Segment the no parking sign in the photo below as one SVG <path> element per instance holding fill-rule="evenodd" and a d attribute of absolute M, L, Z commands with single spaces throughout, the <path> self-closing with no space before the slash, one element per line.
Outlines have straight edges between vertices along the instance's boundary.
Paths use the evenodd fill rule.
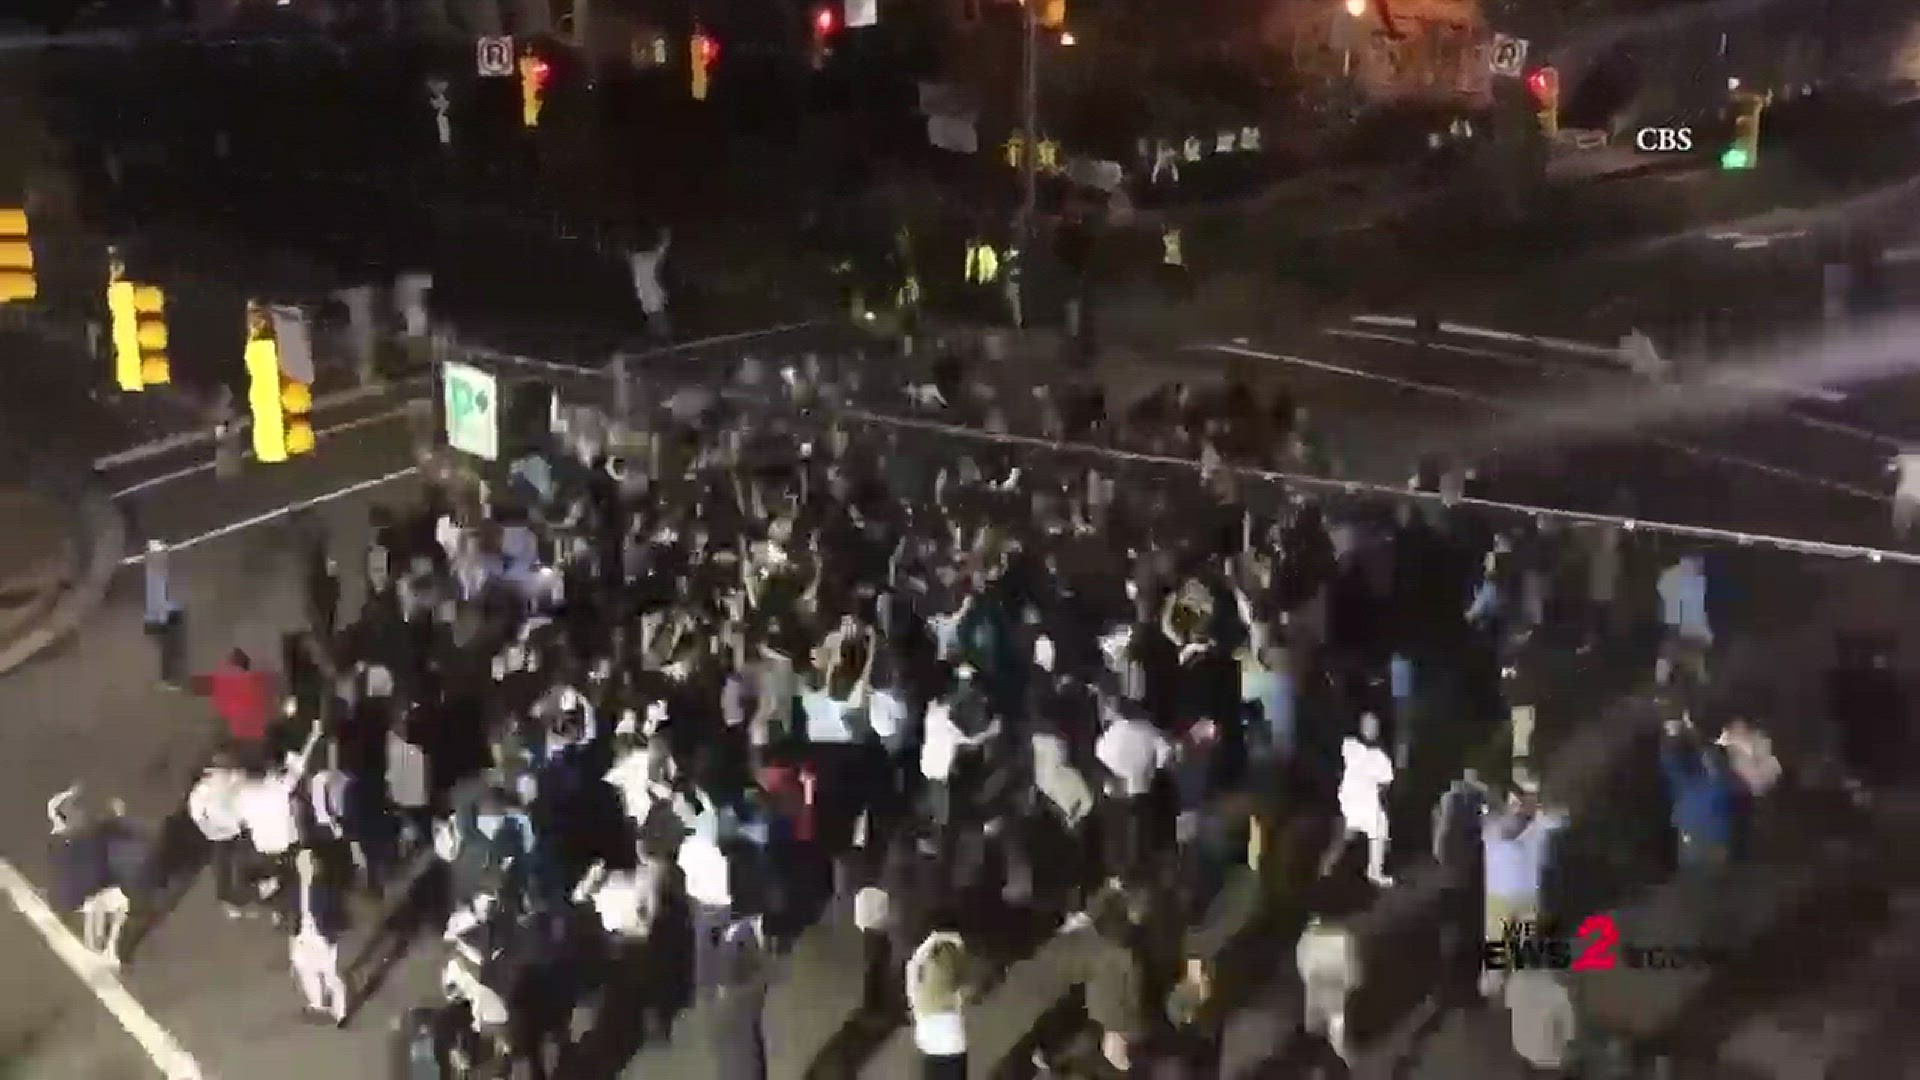
<path fill-rule="evenodd" d="M 490 36 L 478 38 L 476 45 L 476 70 L 480 77 L 510 77 L 515 71 L 515 56 L 513 38 L 509 36 Z"/>

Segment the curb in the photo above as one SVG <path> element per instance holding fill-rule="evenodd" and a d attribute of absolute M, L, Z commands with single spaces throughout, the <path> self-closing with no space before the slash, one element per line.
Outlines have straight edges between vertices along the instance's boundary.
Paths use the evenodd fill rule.
<path fill-rule="evenodd" d="M 101 486 L 90 477 L 79 482 L 77 490 L 64 493 L 79 501 L 79 575 L 60 593 L 39 625 L 0 649 L 0 676 L 8 675 L 76 630 L 102 604 L 123 557 L 127 541 L 126 522 Z"/>

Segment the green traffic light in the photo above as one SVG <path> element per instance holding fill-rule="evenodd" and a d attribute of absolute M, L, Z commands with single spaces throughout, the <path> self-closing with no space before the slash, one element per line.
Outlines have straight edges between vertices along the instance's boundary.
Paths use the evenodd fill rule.
<path fill-rule="evenodd" d="M 1735 146 L 1727 149 L 1721 157 L 1720 164 L 1723 170 L 1736 170 L 1747 169 L 1752 166 L 1751 154 L 1743 147 Z"/>

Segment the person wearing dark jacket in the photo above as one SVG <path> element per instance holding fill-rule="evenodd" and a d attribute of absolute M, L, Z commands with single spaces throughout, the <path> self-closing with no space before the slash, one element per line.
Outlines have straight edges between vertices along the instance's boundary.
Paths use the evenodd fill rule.
<path fill-rule="evenodd" d="M 144 849 L 122 817 L 122 809 L 116 802 L 108 814 L 97 817 L 82 808 L 80 788 L 77 784 L 56 795 L 47 803 L 57 899 L 63 909 L 79 911 L 82 917 L 82 942 L 111 968 L 120 966 L 120 940 L 131 910 L 131 891 L 138 891 Z"/>
<path fill-rule="evenodd" d="M 1693 741 L 1690 721 L 1684 719 L 1669 721 L 1661 751 L 1662 766 L 1672 804 L 1672 824 L 1678 836 L 1681 867 L 1706 867 L 1724 865 L 1732 858 L 1740 798 L 1740 784 L 1728 765 L 1723 748 L 1715 747 L 1699 748 Z"/>

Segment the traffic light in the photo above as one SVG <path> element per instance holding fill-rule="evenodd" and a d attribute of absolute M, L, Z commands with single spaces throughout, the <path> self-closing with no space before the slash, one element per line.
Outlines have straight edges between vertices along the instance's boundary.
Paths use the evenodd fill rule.
<path fill-rule="evenodd" d="M 1557 136 L 1560 100 L 1560 82 L 1557 69 L 1549 66 L 1534 69 L 1526 76 L 1525 84 L 1536 105 L 1536 113 L 1543 134 L 1550 138 Z"/>
<path fill-rule="evenodd" d="M 823 68 L 831 53 L 832 40 L 839 27 L 839 17 L 832 5 L 823 5 L 814 9 L 811 23 L 812 35 L 810 57 L 812 65 L 816 70 Z"/>
<path fill-rule="evenodd" d="M 1028 0 L 1039 3 L 1038 17 L 1041 28 L 1050 32 L 1057 32 L 1064 29 L 1067 17 L 1066 0 Z"/>
<path fill-rule="evenodd" d="M 111 266 L 107 293 L 116 384 L 124 392 L 141 392 L 146 386 L 163 385 L 171 381 L 164 293 L 158 286 L 133 282 L 125 277 L 124 266 L 115 261 Z"/>
<path fill-rule="evenodd" d="M 34 299 L 37 294 L 37 279 L 31 243 L 28 217 L 24 207 L 0 208 L 0 303 Z"/>
<path fill-rule="evenodd" d="M 252 420 L 253 446 L 256 459 L 265 463 L 283 462 L 290 456 L 310 453 L 316 440 L 311 424 L 312 395 L 309 385 L 284 374 L 272 319 L 265 305 L 250 303 L 248 309 L 248 338 L 245 349 L 245 362 L 249 377 L 249 409 Z"/>
<path fill-rule="evenodd" d="M 1720 165 L 1725 170 L 1738 170 L 1751 169 L 1757 164 L 1760 136 L 1761 116 L 1764 109 L 1770 102 L 1772 95 L 1740 92 L 1735 95 L 1737 114 L 1734 121 L 1733 140 L 1721 156 Z"/>
<path fill-rule="evenodd" d="M 693 100 L 704 101 L 708 95 L 711 69 L 717 61 L 719 53 L 719 43 L 703 31 L 696 30 L 690 37 L 690 92 Z"/>
<path fill-rule="evenodd" d="M 530 129 L 538 126 L 546 92 L 551 76 L 551 66 L 543 59 L 530 53 L 519 58 L 518 67 L 521 85 L 523 126 Z"/>

